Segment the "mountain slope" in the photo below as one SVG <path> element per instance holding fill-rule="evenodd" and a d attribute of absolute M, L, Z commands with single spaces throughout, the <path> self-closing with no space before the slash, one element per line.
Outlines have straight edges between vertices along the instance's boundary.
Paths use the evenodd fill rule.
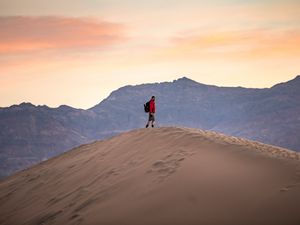
<path fill-rule="evenodd" d="M 98 138 L 100 138 L 97 133 L 99 116 L 91 111 L 75 109 L 67 106 L 61 106 L 57 108 L 50 108 L 46 106 L 35 106 L 29 103 L 22 104 L 0 109 L 0 167 L 0 177 L 7 175 L 15 171 L 39 162 L 57 155 L 71 148 Z"/>
<path fill-rule="evenodd" d="M 299 153 L 268 145 L 200 130 L 184 128 L 158 128 L 135 130 L 110 139 L 80 146 L 60 156 L 18 173 L 0 182 L 0 224 L 37 224 L 104 224 L 145 225 L 158 224 L 165 225 L 228 224 L 232 225 L 249 224 L 298 225 L 300 221 L 299 209 L 300 205 L 300 157 Z"/>

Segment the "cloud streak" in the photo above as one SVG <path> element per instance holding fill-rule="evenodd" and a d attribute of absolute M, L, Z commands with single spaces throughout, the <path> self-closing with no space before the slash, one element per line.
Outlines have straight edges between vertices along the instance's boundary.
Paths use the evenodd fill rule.
<path fill-rule="evenodd" d="M 162 57 L 170 58 L 170 57 L 191 59 L 191 58 L 228 57 L 238 57 L 254 59 L 260 57 L 277 57 L 296 56 L 300 54 L 300 29 L 250 29 L 248 30 L 235 30 L 203 32 L 198 32 L 198 34 L 176 36 L 171 39 L 171 46 L 160 51 Z"/>
<path fill-rule="evenodd" d="M 125 37 L 125 26 L 121 24 L 107 22 L 89 18 L 62 17 L 46 16 L 37 17 L 19 16 L 7 16 L 5 17 L 0 17 L 0 54 L 15 53 L 21 53 L 34 51 L 51 50 L 94 48 L 103 48 L 124 41 Z"/>

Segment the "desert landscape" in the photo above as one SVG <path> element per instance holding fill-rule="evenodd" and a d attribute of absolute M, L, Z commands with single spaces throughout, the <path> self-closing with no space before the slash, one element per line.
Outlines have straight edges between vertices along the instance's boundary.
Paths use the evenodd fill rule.
<path fill-rule="evenodd" d="M 300 45 L 300 0 L 264 1 L 234 0 L 186 1 L 94 0 L 54 0 L 50 1 L 32 0 L 0 0 L 0 225 L 300 225 L 300 80 L 299 67 Z"/>
<path fill-rule="evenodd" d="M 40 162 L 61 154 L 77 146 L 98 140 L 102 140 L 130 130 L 145 127 L 145 114 L 142 106 L 149 99 L 149 93 L 155 93 L 157 100 L 157 115 L 159 126 L 175 126 L 195 128 L 219 132 L 232 136 L 244 138 L 293 150 L 300 152 L 300 121 L 299 117 L 300 111 L 300 75 L 292 80 L 277 84 L 270 88 L 259 89 L 232 87 L 221 87 L 203 84 L 185 77 L 170 82 L 154 83 L 124 86 L 114 91 L 105 99 L 90 109 L 78 109 L 65 105 L 56 108 L 52 108 L 45 105 L 36 106 L 30 103 L 24 103 L 0 109 L 0 161 L 0 180 L 18 171 L 32 166 Z"/>
<path fill-rule="evenodd" d="M 1 181 L 0 186 L 0 225 L 29 225 L 64 224 L 77 225 L 81 224 L 94 225 L 204 225 L 244 225 L 248 224 L 300 225 L 300 154 L 286 149 L 225 135 L 220 133 L 189 128 L 175 127 L 163 127 L 151 129 L 137 129 L 105 140 L 79 146 L 64 154 L 43 162 L 31 168 L 19 172 Z"/>

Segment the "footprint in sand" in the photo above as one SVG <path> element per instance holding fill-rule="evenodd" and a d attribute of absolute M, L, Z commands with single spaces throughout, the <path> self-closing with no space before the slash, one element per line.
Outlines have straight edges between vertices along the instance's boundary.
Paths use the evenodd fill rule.
<path fill-rule="evenodd" d="M 74 214 L 70 217 L 69 221 L 70 219 L 70 224 L 73 225 L 78 225 L 82 223 L 83 221 L 83 219 L 80 214 Z"/>
<path fill-rule="evenodd" d="M 162 159 L 158 160 L 153 163 L 152 164 L 151 168 L 146 172 L 156 174 L 155 181 L 160 182 L 164 180 L 172 174 L 176 172 L 176 170 L 180 167 L 180 163 L 184 160 L 189 153 L 184 151 L 185 150 L 180 150 L 180 151 L 173 153 L 168 154 Z"/>
<path fill-rule="evenodd" d="M 281 189 L 280 188 L 280 192 L 285 192 L 289 190 L 290 189 L 286 187 Z"/>
<path fill-rule="evenodd" d="M 63 211 L 61 210 L 51 213 L 49 213 L 44 216 L 40 218 L 36 224 L 40 224 L 43 225 L 48 224 L 52 224 L 56 219 Z"/>

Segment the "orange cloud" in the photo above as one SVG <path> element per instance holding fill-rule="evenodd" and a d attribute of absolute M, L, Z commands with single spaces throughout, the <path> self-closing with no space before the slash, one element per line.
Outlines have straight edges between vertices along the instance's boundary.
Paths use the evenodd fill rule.
<path fill-rule="evenodd" d="M 253 30 L 222 31 L 211 32 L 193 35 L 188 36 L 188 35 L 171 38 L 171 46 L 163 49 L 160 53 L 162 57 L 191 58 L 197 58 L 201 57 L 205 58 L 210 57 L 214 58 L 217 57 L 244 57 L 251 58 L 271 56 L 271 57 L 292 56 L 299 56 L 300 52 L 300 30 L 294 29 L 295 30 L 269 29 L 257 29 Z"/>
<path fill-rule="evenodd" d="M 0 53 L 19 53 L 31 51 L 53 49 L 91 48 L 89 47 L 101 48 L 119 42 L 125 39 L 124 32 L 124 26 L 120 24 L 106 22 L 88 18 L 75 18 L 46 16 L 38 17 L 12 16 L 5 17 L 0 17 Z"/>

